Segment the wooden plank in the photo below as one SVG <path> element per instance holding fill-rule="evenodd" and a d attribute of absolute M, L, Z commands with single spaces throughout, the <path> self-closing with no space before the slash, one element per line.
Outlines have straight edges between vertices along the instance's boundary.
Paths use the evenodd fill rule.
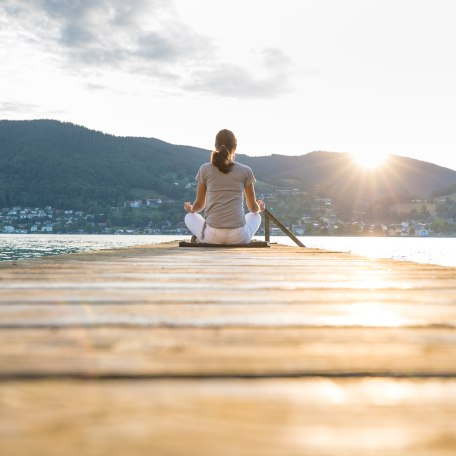
<path fill-rule="evenodd" d="M 43 304 L 37 305 L 19 304 L 0 307 L 0 328 L 54 327 L 93 327 L 106 326 L 157 327 L 192 327 L 207 328 L 230 327 L 355 327 L 433 327 L 456 328 L 456 306 L 449 304 L 413 304 L 413 298 L 410 304 L 378 302 L 344 303 L 337 305 L 333 303 L 303 304 L 299 303 L 287 304 L 265 304 L 253 302 L 246 305 L 193 303 L 149 304 L 139 304 L 115 305 L 108 303 L 101 305 L 92 305 L 83 301 L 79 304 L 67 305 L 63 299 L 59 304 Z"/>
<path fill-rule="evenodd" d="M 456 364 L 449 361 L 456 359 L 456 331 L 441 329 L 351 329 L 339 328 L 325 329 L 317 328 L 295 329 L 265 328 L 175 329 L 163 328 L 151 329 L 129 328 L 82 328 L 9 330 L 0 332 L 0 378 L 82 377 L 95 378 L 209 376 L 227 377 L 232 376 L 312 376 L 316 375 L 337 376 L 357 376 L 370 375 L 416 377 L 435 376 L 456 377 Z"/>
<path fill-rule="evenodd" d="M 195 249 L 187 250 L 172 248 L 165 254 L 160 250 L 150 249 L 150 255 L 138 255 L 135 250 L 128 255 L 124 253 L 108 253 L 72 255 L 65 256 L 66 261 L 56 257 L 54 261 L 42 258 L 35 261 L 25 261 L 20 264 L 11 265 L 0 264 L 0 284 L 6 284 L 11 280 L 21 280 L 31 277 L 44 280 L 52 278 L 55 273 L 57 281 L 60 275 L 73 275 L 77 279 L 85 276 L 97 280 L 110 275 L 125 274 L 125 281 L 137 273 L 151 274 L 150 279 L 157 273 L 164 275 L 168 272 L 185 274 L 190 279 L 198 279 L 199 274 L 213 275 L 220 277 L 231 276 L 253 282 L 260 277 L 251 277 L 256 273 L 267 274 L 270 280 L 277 273 L 276 282 L 281 278 L 290 276 L 294 279 L 299 279 L 311 287 L 314 280 L 329 287 L 332 281 L 362 282 L 368 286 L 375 286 L 386 279 L 395 282 L 403 288 L 409 285 L 400 282 L 408 277 L 410 281 L 424 279 L 430 284 L 435 281 L 448 280 L 453 287 L 456 282 L 455 269 L 429 265 L 423 265 L 385 260 L 372 260 L 340 253 L 310 252 L 308 248 L 289 251 L 274 246 L 269 249 L 250 250 L 244 249 L 215 249 L 209 253 Z M 252 272 L 245 274 L 246 269 Z"/>
<path fill-rule="evenodd" d="M 374 263 L 368 260 L 350 262 L 339 259 L 331 260 L 320 256 L 316 258 L 281 258 L 280 261 L 266 257 L 262 259 L 224 258 L 219 257 L 212 263 L 206 257 L 158 260 L 146 262 L 133 258 L 128 262 L 79 262 L 62 266 L 42 263 L 37 266 L 25 265 L 21 268 L 0 269 L 0 289 L 13 286 L 14 282 L 23 281 L 28 282 L 52 280 L 60 281 L 66 277 L 76 280 L 92 277 L 93 281 L 99 281 L 109 277 L 122 277 L 124 281 L 161 279 L 166 277 L 200 281 L 199 277 L 223 280 L 232 278 L 244 282 L 248 281 L 253 283 L 266 277 L 274 283 L 279 285 L 281 281 L 291 280 L 313 288 L 317 285 L 328 287 L 333 287 L 332 281 L 343 286 L 342 281 L 348 286 L 357 283 L 369 287 L 384 287 L 385 282 L 399 288 L 406 288 L 411 286 L 424 287 L 418 282 L 424 279 L 425 285 L 437 287 L 446 283 L 451 286 L 456 284 L 455 268 L 430 267 L 418 267 L 414 264 L 408 268 L 384 262 Z M 186 253 L 195 252 L 199 249 L 181 249 Z M 201 250 L 197 252 L 202 255 L 209 252 Z M 261 273 L 261 276 L 251 277 L 256 273 Z M 212 253 L 220 253 L 215 248 Z M 249 275 L 244 273 L 249 269 Z M 242 261 L 242 267 L 238 263 Z"/>
<path fill-rule="evenodd" d="M 0 384 L 0 451 L 2 455 L 92 456 L 157 455 L 227 455 L 267 456 L 288 455 L 351 456 L 355 455 L 448 456 L 456 453 L 456 384 L 455 380 L 333 379 L 310 379 L 286 379 L 138 381 L 64 381 L 4 382 Z"/>
<path fill-rule="evenodd" d="M 456 345 L 456 268 L 372 259 L 341 253 L 272 245 L 270 249 L 179 249 L 177 242 L 172 244 L 79 254 L 0 264 L 0 454 L 99 455 L 109 454 L 218 455 L 335 455 L 452 455 L 456 453 L 456 374 L 454 364 Z"/>

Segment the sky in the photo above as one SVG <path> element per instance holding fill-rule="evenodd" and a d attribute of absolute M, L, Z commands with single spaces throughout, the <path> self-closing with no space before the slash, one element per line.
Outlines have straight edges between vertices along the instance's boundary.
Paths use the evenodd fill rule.
<path fill-rule="evenodd" d="M 45 118 L 71 122 L 114 135 L 155 137 L 168 142 L 212 149 L 216 132 L 226 127 L 237 135 L 239 153 L 255 156 L 272 154 L 303 155 L 316 150 L 350 152 L 374 159 L 385 154 L 395 154 L 430 162 L 456 170 L 456 1 L 449 0 L 129 0 L 0 0 L 0 119 L 30 119 Z"/>

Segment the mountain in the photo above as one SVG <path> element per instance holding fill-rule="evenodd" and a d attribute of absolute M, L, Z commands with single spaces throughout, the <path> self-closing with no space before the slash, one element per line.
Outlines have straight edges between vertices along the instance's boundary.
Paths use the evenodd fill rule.
<path fill-rule="evenodd" d="M 130 198 L 155 197 L 182 200 L 193 195 L 194 189 L 185 189 L 186 184 L 194 182 L 194 177 L 200 165 L 209 160 L 210 151 L 189 146 L 173 145 L 154 138 L 119 137 L 91 130 L 84 127 L 52 120 L 12 121 L 2 120 L 0 124 L 0 208 L 17 205 L 42 207 L 48 205 L 58 208 L 83 208 L 94 203 L 102 205 L 117 205 Z M 391 156 L 387 164 L 377 170 L 367 170 L 357 167 L 346 153 L 317 151 L 300 156 L 273 155 L 261 157 L 238 155 L 237 160 L 252 167 L 258 182 L 258 189 L 303 189 L 318 195 L 334 198 L 342 207 L 353 209 L 360 205 L 368 205 L 379 200 L 397 200 L 414 197 L 424 197 L 456 184 L 456 171 L 430 163 L 399 156 Z"/>
<path fill-rule="evenodd" d="M 112 204 L 117 204 L 131 197 L 134 189 L 150 190 L 151 196 L 158 194 L 171 198 L 180 196 L 179 189 L 173 184 L 177 180 L 181 180 L 190 175 L 195 176 L 200 162 L 207 161 L 208 152 L 190 147 L 172 145 L 157 139 L 117 137 L 88 129 L 77 125 L 49 120 L 36 120 L 32 121 L 0 121 L 0 206 L 17 205 L 67 207 L 78 208 L 93 202 Z"/>
<path fill-rule="evenodd" d="M 324 152 L 320 151 L 297 157 L 274 155 L 267 157 L 250 157 L 243 160 L 255 169 L 257 175 L 266 178 L 269 174 L 269 181 L 274 181 L 279 185 L 285 181 L 293 182 L 297 185 L 312 185 L 324 193 L 333 197 L 338 196 L 351 200 L 358 199 L 367 202 L 386 197 L 396 197 L 400 196 L 415 197 L 425 197 L 436 191 L 455 183 L 456 171 L 441 167 L 434 164 L 400 156 L 391 156 L 382 168 L 376 169 L 365 169 L 354 164 L 349 153 Z M 271 175 L 271 169 L 276 171 Z"/>

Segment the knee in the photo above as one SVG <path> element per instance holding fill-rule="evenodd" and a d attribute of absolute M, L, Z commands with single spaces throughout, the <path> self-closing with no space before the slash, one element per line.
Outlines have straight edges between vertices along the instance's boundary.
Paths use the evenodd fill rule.
<path fill-rule="evenodd" d="M 188 228 L 189 224 L 192 224 L 192 220 L 193 222 L 195 219 L 196 214 L 192 213 L 187 213 L 185 216 L 184 221 Z"/>
<path fill-rule="evenodd" d="M 185 220 L 192 220 L 197 219 L 201 216 L 199 214 L 190 212 L 185 215 Z"/>
<path fill-rule="evenodd" d="M 248 212 L 245 216 L 245 217 L 247 221 L 255 223 L 256 222 L 261 221 L 261 217 L 260 213 L 256 213 Z"/>
<path fill-rule="evenodd" d="M 202 216 L 200 214 L 196 213 L 187 213 L 184 219 L 184 221 L 187 227 L 191 230 L 194 228 L 198 227 L 202 227 L 204 220 Z"/>
<path fill-rule="evenodd" d="M 246 223 L 252 235 L 253 236 L 259 228 L 261 223 L 261 215 L 258 213 L 247 213 L 245 217 Z"/>

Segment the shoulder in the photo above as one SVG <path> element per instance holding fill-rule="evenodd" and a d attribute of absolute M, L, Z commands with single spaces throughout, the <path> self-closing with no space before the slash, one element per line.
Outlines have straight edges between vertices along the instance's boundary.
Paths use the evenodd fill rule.
<path fill-rule="evenodd" d="M 251 168 L 248 166 L 241 163 L 235 162 L 235 166 L 236 172 L 240 175 L 245 176 L 243 177 L 250 178 L 252 175 L 253 177 L 253 172 Z"/>
<path fill-rule="evenodd" d="M 202 170 L 206 171 L 210 170 L 214 167 L 212 163 L 210 162 L 206 163 L 205 163 L 200 166 L 200 170 Z"/>
<path fill-rule="evenodd" d="M 209 162 L 209 163 L 202 164 L 199 169 L 198 173 L 200 174 L 202 173 L 206 174 L 210 171 L 211 171 L 213 167 L 212 163 Z"/>
<path fill-rule="evenodd" d="M 250 167 L 244 164 L 238 162 L 234 162 L 235 167 L 236 167 L 240 170 L 241 170 L 245 172 L 252 173 L 252 171 Z"/>
<path fill-rule="evenodd" d="M 250 167 L 246 165 L 239 163 L 235 162 L 235 172 L 238 177 L 244 184 L 244 186 L 247 186 L 255 182 L 255 178 L 253 173 Z"/>
<path fill-rule="evenodd" d="M 211 175 L 211 171 L 212 163 L 206 163 L 202 165 L 201 165 L 195 178 L 199 183 L 201 183 L 205 182 L 207 178 Z"/>

